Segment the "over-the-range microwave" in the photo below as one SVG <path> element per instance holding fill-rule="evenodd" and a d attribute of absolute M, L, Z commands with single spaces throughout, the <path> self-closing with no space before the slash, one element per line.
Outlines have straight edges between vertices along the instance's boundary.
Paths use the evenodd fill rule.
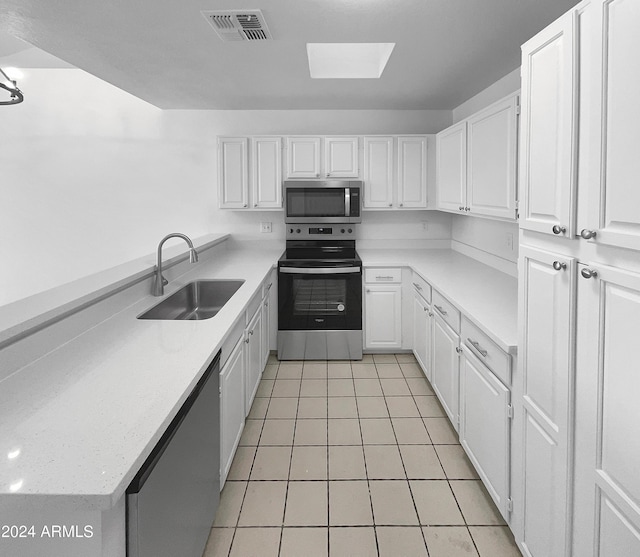
<path fill-rule="evenodd" d="M 362 181 L 318 180 L 284 181 L 284 195 L 285 223 L 361 223 L 361 203 Z"/>

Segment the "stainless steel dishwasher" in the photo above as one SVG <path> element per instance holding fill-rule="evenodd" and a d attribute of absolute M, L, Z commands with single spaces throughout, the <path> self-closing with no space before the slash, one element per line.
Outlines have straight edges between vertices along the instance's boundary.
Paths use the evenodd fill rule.
<path fill-rule="evenodd" d="M 127 557 L 201 557 L 209 535 L 219 501 L 220 432 L 219 399 L 219 365 L 220 353 L 218 353 L 130 485 L 127 491 Z"/>

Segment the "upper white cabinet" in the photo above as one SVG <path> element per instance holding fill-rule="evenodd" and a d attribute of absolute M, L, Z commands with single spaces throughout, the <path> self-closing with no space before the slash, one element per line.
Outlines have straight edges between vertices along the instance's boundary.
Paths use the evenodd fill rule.
<path fill-rule="evenodd" d="M 412 136 L 402 136 L 397 138 L 398 144 L 398 164 L 397 169 L 398 207 L 403 208 L 427 208 L 427 142 L 426 137 Z"/>
<path fill-rule="evenodd" d="M 281 137 L 219 137 L 218 142 L 218 185 L 219 207 L 229 209 L 254 209 L 258 210 L 282 208 L 282 174 L 281 170 L 282 158 Z"/>
<path fill-rule="evenodd" d="M 220 137 L 218 141 L 218 184 L 219 204 L 220 208 L 235 208 L 240 209 L 248 207 L 248 138 L 240 138 Z"/>
<path fill-rule="evenodd" d="M 464 211 L 466 207 L 466 183 L 467 179 L 466 136 L 467 122 L 463 121 L 437 134 L 436 139 L 437 208 L 445 210 L 456 211 Z"/>
<path fill-rule="evenodd" d="M 363 176 L 364 182 L 364 200 L 363 204 L 365 208 L 386 208 L 393 207 L 394 182 L 393 178 L 394 140 L 393 136 L 374 136 L 363 138 L 364 157 Z"/>
<path fill-rule="evenodd" d="M 363 161 L 364 199 L 363 208 L 368 209 L 427 209 L 428 196 L 427 192 L 428 166 L 427 150 L 428 146 L 428 136 L 422 135 L 409 136 L 365 136 Z"/>
<path fill-rule="evenodd" d="M 522 47 L 522 92 L 520 176 L 522 208 L 520 226 L 525 229 L 568 237 L 572 236 L 576 183 L 574 168 L 575 154 L 576 97 L 574 37 L 575 13 L 569 12 L 550 25 Z"/>
<path fill-rule="evenodd" d="M 512 219 L 516 219 L 517 133 L 518 96 L 511 96 L 470 117 L 467 121 L 467 206 L 471 214 Z"/>
<path fill-rule="evenodd" d="M 253 137 L 251 141 L 252 163 L 252 202 L 254 208 L 282 208 L 282 141 L 280 137 Z"/>
<path fill-rule="evenodd" d="M 517 131 L 518 95 L 511 95 L 504 99 L 439 133 L 436 137 L 437 207 L 442 210 L 516 220 Z"/>
<path fill-rule="evenodd" d="M 593 20 L 591 27 L 601 33 L 580 33 L 580 74 L 590 76 L 590 80 L 584 82 L 581 91 L 581 124 L 586 130 L 580 134 L 580 143 L 588 142 L 590 149 L 584 154 L 587 161 L 585 182 L 580 178 L 580 203 L 586 200 L 585 218 L 580 219 L 576 233 L 595 243 L 640 250 L 640 189 L 638 182 L 640 163 L 638 134 L 640 130 L 640 109 L 637 104 L 640 93 L 640 74 L 636 70 L 640 53 L 640 4 L 631 0 L 598 0 L 591 16 Z"/>
<path fill-rule="evenodd" d="M 286 157 L 287 178 L 291 179 L 300 178 L 359 178 L 359 168 L 358 164 L 359 154 L 358 147 L 360 138 L 349 136 L 322 137 L 302 136 L 287 136 Z"/>
<path fill-rule="evenodd" d="M 324 142 L 325 164 L 324 166 L 326 178 L 355 178 L 359 177 L 359 169 L 358 165 L 359 153 L 359 137 L 325 137 Z"/>

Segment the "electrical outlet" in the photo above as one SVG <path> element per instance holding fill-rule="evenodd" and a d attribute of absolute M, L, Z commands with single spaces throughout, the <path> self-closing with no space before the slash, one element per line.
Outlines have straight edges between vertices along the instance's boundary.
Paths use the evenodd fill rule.
<path fill-rule="evenodd" d="M 270 222 L 261 222 L 260 225 L 260 229 L 261 233 L 271 233 L 272 231 L 272 223 Z"/>
<path fill-rule="evenodd" d="M 514 247 L 514 235 L 511 233 L 507 233 L 505 239 L 505 243 L 507 248 L 511 251 L 513 251 Z"/>

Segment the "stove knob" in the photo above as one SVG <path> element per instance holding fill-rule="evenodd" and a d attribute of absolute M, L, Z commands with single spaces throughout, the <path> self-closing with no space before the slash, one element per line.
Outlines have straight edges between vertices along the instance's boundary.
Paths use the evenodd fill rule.
<path fill-rule="evenodd" d="M 348 233 L 352 233 L 353 231 L 350 227 L 348 230 Z"/>
<path fill-rule="evenodd" d="M 289 230 L 290 233 L 293 233 L 294 231 L 293 227 L 292 229 L 291 227 Z"/>
<path fill-rule="evenodd" d="M 341 233 L 345 233 L 345 229 L 341 229 Z"/>
<path fill-rule="evenodd" d="M 300 229 L 296 229 L 296 233 L 301 233 L 301 230 Z"/>

